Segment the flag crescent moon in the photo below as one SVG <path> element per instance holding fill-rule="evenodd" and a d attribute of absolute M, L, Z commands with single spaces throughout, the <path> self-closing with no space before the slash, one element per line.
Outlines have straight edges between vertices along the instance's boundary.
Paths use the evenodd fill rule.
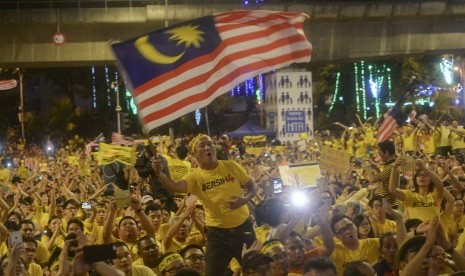
<path fill-rule="evenodd" d="M 141 54 L 143 56 L 148 60 L 154 63 L 163 64 L 171 64 L 179 60 L 184 54 L 184 52 L 176 56 L 168 56 L 161 53 L 148 41 L 148 36 L 146 35 L 137 39 L 134 43 L 134 44 L 136 48 Z"/>

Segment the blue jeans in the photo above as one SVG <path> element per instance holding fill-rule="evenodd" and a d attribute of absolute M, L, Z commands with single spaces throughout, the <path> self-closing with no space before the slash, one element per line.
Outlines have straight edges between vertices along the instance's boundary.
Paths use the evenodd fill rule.
<path fill-rule="evenodd" d="M 256 240 L 252 222 L 249 217 L 244 223 L 234 228 L 227 229 L 214 227 L 207 227 L 207 238 L 206 261 L 206 276 L 220 276 L 231 273 L 228 267 L 232 258 L 236 258 L 241 264 L 242 260 L 242 250 L 244 242 L 248 247 Z"/>

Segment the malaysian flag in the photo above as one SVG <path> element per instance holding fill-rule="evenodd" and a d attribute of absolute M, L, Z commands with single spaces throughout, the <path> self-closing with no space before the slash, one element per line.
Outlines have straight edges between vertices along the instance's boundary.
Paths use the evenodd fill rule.
<path fill-rule="evenodd" d="M 134 142 L 127 139 L 126 138 L 125 136 L 119 133 L 115 132 L 113 132 L 111 136 L 112 145 L 122 145 L 131 146 L 135 143 Z"/>
<path fill-rule="evenodd" d="M 398 99 L 393 108 L 388 111 L 384 116 L 383 122 L 377 131 L 377 137 L 376 137 L 378 142 L 382 142 L 389 139 L 393 132 L 394 128 L 396 124 L 396 119 L 404 102 L 406 97 L 410 94 L 413 84 L 415 77 L 412 77 L 409 84 L 407 88 Z"/>
<path fill-rule="evenodd" d="M 282 12 L 257 10 L 255 11 L 234 11 L 221 13 L 177 24 L 112 46 L 120 65 L 133 89 L 133 95 L 139 110 L 139 116 L 144 127 L 148 131 L 207 105 L 217 97 L 233 88 L 237 84 L 259 74 L 284 67 L 296 62 L 310 62 L 312 48 L 303 31 L 303 25 L 308 16 L 302 13 Z"/>
<path fill-rule="evenodd" d="M 12 80 L 0 80 L 0 90 L 6 90 L 14 88 L 17 86 L 17 81 L 14 79 L 10 79 Z"/>

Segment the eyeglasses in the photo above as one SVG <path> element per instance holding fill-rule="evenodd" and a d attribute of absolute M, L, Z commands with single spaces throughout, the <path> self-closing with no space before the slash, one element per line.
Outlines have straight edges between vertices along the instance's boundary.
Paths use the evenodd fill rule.
<path fill-rule="evenodd" d="M 372 208 L 375 209 L 382 209 L 383 207 L 383 205 L 379 204 L 373 204 Z"/>
<path fill-rule="evenodd" d="M 351 230 L 353 226 L 353 223 L 348 223 L 348 224 L 337 231 L 336 234 L 341 235 L 346 232 Z"/>
<path fill-rule="evenodd" d="M 416 177 L 429 177 L 429 175 L 427 175 L 424 173 L 419 173 L 419 175 L 418 173 Z"/>
<path fill-rule="evenodd" d="M 199 261 L 201 262 L 205 261 L 205 257 L 202 255 L 193 254 L 189 256 L 184 259 L 187 259 L 193 262 Z"/>
<path fill-rule="evenodd" d="M 175 273 L 181 270 L 182 269 L 188 267 L 184 264 L 176 267 L 172 267 L 172 268 L 168 270 L 164 270 L 165 273 Z"/>
<path fill-rule="evenodd" d="M 28 248 L 23 249 L 28 253 L 35 253 L 37 250 L 36 249 Z"/>

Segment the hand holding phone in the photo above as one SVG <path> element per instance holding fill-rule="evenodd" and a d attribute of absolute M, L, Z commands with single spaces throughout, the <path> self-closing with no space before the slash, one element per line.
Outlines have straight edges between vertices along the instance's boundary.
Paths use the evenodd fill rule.
<path fill-rule="evenodd" d="M 404 160 L 405 160 L 405 164 L 400 167 L 399 169 L 404 172 L 413 170 L 413 165 L 415 161 L 415 159 L 411 156 L 403 156 Z"/>
<path fill-rule="evenodd" d="M 128 205 L 130 201 L 131 195 L 129 190 L 121 190 L 119 191 L 115 191 L 115 195 L 116 203 L 118 208 L 123 208 L 127 205 Z"/>
<path fill-rule="evenodd" d="M 23 240 L 22 235 L 20 231 L 14 231 L 9 234 L 8 242 L 9 248 L 12 248 L 14 245 L 18 243 L 21 244 L 23 243 Z"/>

